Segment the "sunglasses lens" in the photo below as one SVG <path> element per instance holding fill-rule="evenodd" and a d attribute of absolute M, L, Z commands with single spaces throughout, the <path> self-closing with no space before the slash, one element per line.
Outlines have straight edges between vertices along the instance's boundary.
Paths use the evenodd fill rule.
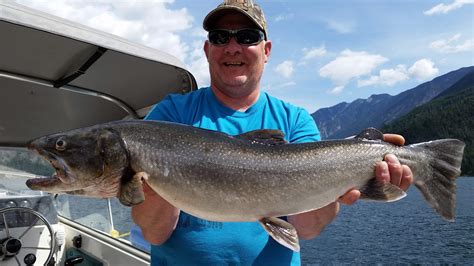
<path fill-rule="evenodd" d="M 208 38 L 209 42 L 215 45 L 224 45 L 229 42 L 231 37 L 235 37 L 237 42 L 242 45 L 253 45 L 258 43 L 264 39 L 264 34 L 262 31 L 255 29 L 243 29 L 234 31 L 232 30 L 225 30 L 220 29 L 216 30 L 212 30 L 208 32 Z"/>
<path fill-rule="evenodd" d="M 228 43 L 230 38 L 230 32 L 223 30 L 213 30 L 209 32 L 208 37 L 209 41 L 213 44 L 218 45 L 223 45 Z"/>
<path fill-rule="evenodd" d="M 261 31 L 253 29 L 244 29 L 237 32 L 236 35 L 237 42 L 240 44 L 246 45 L 250 45 L 258 43 L 262 40 L 263 40 L 263 34 L 261 34 Z"/>

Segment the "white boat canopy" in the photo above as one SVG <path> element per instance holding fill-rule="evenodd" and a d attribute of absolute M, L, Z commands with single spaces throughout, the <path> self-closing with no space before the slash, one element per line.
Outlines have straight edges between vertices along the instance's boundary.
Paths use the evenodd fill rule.
<path fill-rule="evenodd" d="M 170 55 L 85 26 L 7 1 L 0 1 L 0 146 L 21 147 L 30 140 L 46 134 L 126 118 L 142 118 L 154 104 L 170 93 L 182 93 L 197 89 L 196 81 L 179 60 Z"/>

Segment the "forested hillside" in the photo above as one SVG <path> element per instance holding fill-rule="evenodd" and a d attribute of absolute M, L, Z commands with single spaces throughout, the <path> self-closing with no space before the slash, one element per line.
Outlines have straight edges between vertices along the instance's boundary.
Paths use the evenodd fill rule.
<path fill-rule="evenodd" d="M 383 132 L 399 133 L 406 138 L 407 144 L 442 138 L 456 138 L 464 141 L 466 144 L 462 167 L 462 175 L 474 176 L 474 72 L 471 72 L 450 88 L 445 91 L 442 96 L 431 101 L 415 109 L 409 113 L 382 128 Z"/>

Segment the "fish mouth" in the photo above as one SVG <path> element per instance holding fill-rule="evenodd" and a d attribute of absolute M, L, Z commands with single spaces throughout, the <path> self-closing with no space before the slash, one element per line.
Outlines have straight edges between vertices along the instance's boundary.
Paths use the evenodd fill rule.
<path fill-rule="evenodd" d="M 51 176 L 39 176 L 35 178 L 28 179 L 26 185 L 30 188 L 34 190 L 53 191 L 59 190 L 63 191 L 74 190 L 74 186 L 71 186 L 76 180 L 75 176 L 65 161 L 53 154 L 48 152 L 43 149 L 39 148 L 34 145 L 30 143 L 27 148 L 34 151 L 38 154 L 44 159 L 48 161 L 53 168 L 55 169 L 55 173 Z"/>

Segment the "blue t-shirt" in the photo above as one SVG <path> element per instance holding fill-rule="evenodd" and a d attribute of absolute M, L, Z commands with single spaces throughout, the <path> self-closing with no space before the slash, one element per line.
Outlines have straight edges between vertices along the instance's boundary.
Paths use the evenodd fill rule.
<path fill-rule="evenodd" d="M 161 245 L 151 245 L 151 251 L 152 265 L 291 265 L 300 265 L 300 255 L 274 241 L 264 230 L 258 222 L 217 222 L 204 220 L 193 216 L 181 211 L 176 228 L 168 240 Z M 221 104 L 214 95 L 210 88 L 203 88 L 184 95 L 170 95 L 152 109 L 145 119 L 154 120 L 170 121 L 223 132 L 232 135 L 236 135 L 258 129 L 278 129 L 284 132 L 286 140 L 290 142 L 307 142 L 320 140 L 319 132 L 314 121 L 306 110 L 291 105 L 262 92 L 257 102 L 244 112 L 236 111 Z"/>

